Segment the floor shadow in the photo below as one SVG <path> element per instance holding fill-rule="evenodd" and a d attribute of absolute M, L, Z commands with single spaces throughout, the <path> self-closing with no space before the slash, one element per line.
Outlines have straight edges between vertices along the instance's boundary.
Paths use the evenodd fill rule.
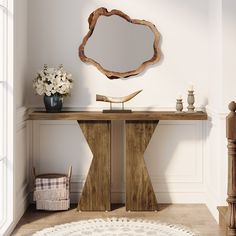
<path fill-rule="evenodd" d="M 111 207 L 111 211 L 112 211 L 125 207 L 125 204 L 121 203 L 115 203 L 117 204 L 112 204 Z"/>
<path fill-rule="evenodd" d="M 50 227 L 57 225 L 80 221 L 83 220 L 103 218 L 103 219 L 112 218 L 127 218 L 159 221 L 171 224 L 185 225 L 194 231 L 198 232 L 198 235 L 211 235 L 218 236 L 222 235 L 222 231 L 213 218 L 206 206 L 202 204 L 175 204 L 171 205 L 161 205 L 161 211 L 157 212 L 126 212 L 124 207 L 119 208 L 114 210 L 110 212 L 77 212 L 76 205 L 72 205 L 70 210 L 62 212 L 53 212 L 35 211 L 35 205 L 30 206 L 30 207 L 26 212 L 15 230 L 12 235 L 21 236 L 33 235 L 37 231 Z"/>

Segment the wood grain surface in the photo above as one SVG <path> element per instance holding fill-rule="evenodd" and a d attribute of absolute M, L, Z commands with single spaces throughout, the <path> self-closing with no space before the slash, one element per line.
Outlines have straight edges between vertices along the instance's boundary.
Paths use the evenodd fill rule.
<path fill-rule="evenodd" d="M 71 111 L 56 113 L 50 113 L 42 111 L 35 111 L 29 114 L 29 119 L 32 120 L 207 120 L 207 113 L 203 112 L 196 112 L 190 113 L 186 112 L 164 111 L 136 111 L 129 113 L 105 113 L 97 111 Z"/>
<path fill-rule="evenodd" d="M 111 131 L 111 121 L 78 121 L 79 124 L 91 150 L 93 154 L 93 158 L 86 180 L 78 206 L 78 210 L 85 211 L 110 211 L 111 204 L 110 201 L 111 197 L 110 191 L 111 173 L 110 168 L 111 162 L 110 158 L 111 154 L 111 141 L 110 137 Z"/>
<path fill-rule="evenodd" d="M 230 112 L 228 115 L 226 119 L 226 133 L 228 141 L 228 192 L 228 196 L 227 200 L 228 204 L 228 208 L 226 220 L 227 230 L 227 235 L 230 236 L 236 236 L 236 103 L 232 101 L 229 105 L 229 108 Z"/>
<path fill-rule="evenodd" d="M 130 77 L 130 76 L 139 74 L 140 73 L 149 65 L 155 64 L 156 63 L 160 60 L 161 54 L 160 49 L 158 46 L 159 42 L 160 34 L 156 28 L 156 26 L 150 22 L 144 20 L 132 19 L 129 16 L 122 12 L 118 10 L 114 9 L 113 10 L 109 12 L 106 8 L 101 7 L 96 10 L 90 14 L 88 21 L 89 23 L 89 30 L 87 34 L 85 36 L 79 48 L 79 56 L 82 61 L 86 63 L 94 65 L 98 70 L 104 74 L 110 79 L 114 79 Z M 117 15 L 123 18 L 128 22 L 132 24 L 138 25 L 142 25 L 148 27 L 152 32 L 154 37 L 153 48 L 153 56 L 149 59 L 148 60 L 143 62 L 139 67 L 134 70 L 120 72 L 114 71 L 109 70 L 105 68 L 100 64 L 92 58 L 90 58 L 85 55 L 85 46 L 89 39 L 92 35 L 95 29 L 96 25 L 96 24 L 100 16 L 104 16 L 108 17 L 113 15 Z"/>
<path fill-rule="evenodd" d="M 157 203 L 153 189 L 146 167 L 144 159 L 144 153 L 159 120 L 206 120 L 208 115 L 204 112 L 199 112 L 189 113 L 185 112 L 177 113 L 173 111 L 143 111 L 128 113 L 105 113 L 93 111 L 75 111 L 55 113 L 49 113 L 40 111 L 36 111 L 29 114 L 29 119 L 34 120 L 77 120 L 91 149 L 93 155 L 93 159 L 79 203 L 78 209 L 84 211 L 109 211 L 110 209 L 110 158 L 111 152 L 110 148 L 111 140 L 111 120 L 126 120 L 126 168 L 126 204 L 127 210 L 157 210 Z"/>
<path fill-rule="evenodd" d="M 124 217 L 158 221 L 166 222 L 172 224 L 183 225 L 189 228 L 199 236 L 223 236 L 224 233 L 211 214 L 205 204 L 171 204 L 167 205 L 159 204 L 160 211 L 156 212 L 148 211 L 150 212 L 126 212 L 125 207 L 117 205 L 113 205 L 113 210 L 109 212 L 78 212 L 75 206 L 71 204 L 71 208 L 67 211 L 50 212 L 48 211 L 39 211 L 35 209 L 35 205 L 32 205 L 29 207 L 17 226 L 11 236 L 31 236 L 38 231 L 48 227 L 52 227 L 56 225 L 69 223 L 81 220 L 86 220 L 91 219 L 102 218 L 104 219 L 113 217 L 117 218 Z"/>
<path fill-rule="evenodd" d="M 156 198 L 146 166 L 144 158 L 144 153 L 146 149 L 154 131 L 159 121 L 126 121 L 126 209 L 129 211 L 149 211 L 158 210 L 158 207 Z"/>

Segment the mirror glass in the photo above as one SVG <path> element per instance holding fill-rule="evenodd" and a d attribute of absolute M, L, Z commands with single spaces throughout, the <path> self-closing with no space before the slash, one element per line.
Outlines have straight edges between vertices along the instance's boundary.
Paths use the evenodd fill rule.
<path fill-rule="evenodd" d="M 147 26 L 141 25 L 137 25 L 129 23 L 124 19 L 116 15 L 108 17 L 102 15 L 98 20 L 95 28 L 93 34 L 88 41 L 85 47 L 85 56 L 92 58 L 99 63 L 102 67 L 108 69 L 106 70 L 121 72 L 127 71 L 134 70 L 140 66 L 143 62 L 149 60 L 153 55 L 154 51 L 153 46 L 154 40 L 154 36 L 151 30 Z"/>
<path fill-rule="evenodd" d="M 96 67 L 110 79 L 123 78 L 138 74 L 143 71 L 146 67 L 148 65 L 156 63 L 160 58 L 160 51 L 158 47 L 159 34 L 156 28 L 152 23 L 142 20 L 133 20 L 122 12 L 117 10 L 113 10 L 109 12 L 104 8 L 99 8 L 90 15 L 89 20 L 89 31 L 79 49 L 79 53 L 81 60 L 87 63 L 95 65 Z"/>

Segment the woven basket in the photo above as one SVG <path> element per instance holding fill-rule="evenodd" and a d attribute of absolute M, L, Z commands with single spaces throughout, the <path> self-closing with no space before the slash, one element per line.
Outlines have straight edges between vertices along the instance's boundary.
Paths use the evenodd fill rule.
<path fill-rule="evenodd" d="M 67 200 L 61 200 L 57 201 L 53 200 L 54 201 L 46 200 L 40 200 L 36 201 L 36 209 L 39 210 L 56 211 L 64 210 L 68 210 L 70 207 L 70 201 L 69 199 Z"/>
<path fill-rule="evenodd" d="M 62 177 L 66 177 L 67 179 L 66 184 L 67 182 L 66 187 L 64 185 L 63 188 L 52 188 L 54 187 L 47 189 L 39 189 L 37 186 L 37 191 L 34 190 L 34 201 L 36 201 L 36 209 L 39 210 L 57 211 L 64 210 L 68 210 L 70 207 L 69 190 L 70 192 L 70 178 L 71 180 L 72 167 L 70 167 L 69 170 L 68 175 L 64 174 L 51 174 L 53 173 L 48 174 L 44 174 L 36 175 L 34 167 L 33 170 L 33 175 L 35 180 L 38 179 L 43 179 L 40 181 L 46 181 L 47 183 L 47 179 L 50 183 L 50 178 L 52 182 L 53 180 L 51 179 L 57 179 Z"/>

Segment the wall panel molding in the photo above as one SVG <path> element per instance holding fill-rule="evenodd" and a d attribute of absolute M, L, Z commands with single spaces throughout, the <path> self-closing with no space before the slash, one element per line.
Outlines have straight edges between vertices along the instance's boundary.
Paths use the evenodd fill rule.
<path fill-rule="evenodd" d="M 25 107 L 23 106 L 16 109 L 16 131 L 18 132 L 25 128 L 26 126 L 26 124 L 28 116 L 28 109 Z"/>
<path fill-rule="evenodd" d="M 150 148 L 145 155 L 146 164 L 149 169 L 149 173 L 153 183 L 160 184 L 165 183 L 166 185 L 201 184 L 204 186 L 204 145 L 205 139 L 203 129 L 203 122 L 195 121 L 160 121 L 160 122 L 153 136 L 152 142 L 150 144 Z M 152 163 L 148 160 L 152 158 Z M 152 155 L 156 152 L 156 156 Z M 156 167 L 152 168 L 154 164 Z M 155 173 L 159 171 L 159 173 Z"/>
<path fill-rule="evenodd" d="M 28 109 L 23 106 L 16 109 L 15 120 L 15 129 L 16 133 L 15 138 L 15 159 L 14 163 L 15 167 L 14 171 L 15 187 L 14 186 L 15 192 L 15 204 L 14 208 L 15 208 L 14 220 L 17 221 L 20 219 L 26 210 L 30 202 L 29 199 L 30 185 L 30 181 L 31 177 L 29 176 L 30 170 L 30 149 L 31 143 L 29 133 L 30 133 L 27 120 L 28 114 Z"/>
<path fill-rule="evenodd" d="M 208 115 L 210 121 L 212 119 L 210 118 L 221 119 L 219 120 L 224 120 L 225 118 L 228 114 L 227 112 L 223 112 L 218 110 L 219 109 L 209 106 L 207 106 L 206 111 Z"/>
<path fill-rule="evenodd" d="M 227 191 L 227 164 L 228 160 L 227 155 L 227 142 L 225 130 L 226 130 L 226 117 L 228 114 L 218 109 L 209 106 L 207 107 L 208 119 L 206 129 L 207 136 L 206 147 L 206 169 L 205 173 L 206 189 L 206 204 L 208 208 L 214 217 L 217 221 L 219 220 L 217 206 L 226 205 Z"/>
<path fill-rule="evenodd" d="M 159 154 L 158 145 L 159 145 L 158 132 L 173 132 L 170 137 L 166 136 L 171 144 L 176 145 L 175 150 L 170 158 L 174 163 L 169 166 L 170 170 L 167 175 L 154 173 L 158 166 L 154 167 L 154 171 L 150 171 L 150 175 L 157 198 L 160 202 L 173 202 L 177 203 L 190 202 L 202 203 L 204 199 L 205 189 L 204 169 L 205 145 L 204 122 L 200 121 L 161 121 L 156 130 L 150 148 L 147 152 L 148 158 L 152 162 L 148 165 L 156 165 L 155 157 L 153 153 Z M 72 202 L 78 202 L 78 198 L 81 192 L 86 179 L 86 175 L 91 159 L 92 154 L 88 146 L 76 121 L 32 121 L 33 138 L 32 149 L 33 158 L 32 163 L 40 173 L 45 173 L 51 168 L 52 172 L 62 170 L 67 171 L 67 162 L 63 159 L 63 155 L 67 155 L 68 165 L 73 163 L 72 179 L 71 190 Z M 119 151 L 124 143 L 124 138 L 123 122 L 113 122 L 112 134 L 115 140 L 112 154 L 114 161 L 113 165 L 114 175 L 111 187 L 112 195 L 112 202 L 124 201 L 125 190 L 125 180 L 122 169 L 124 168 L 124 152 Z M 159 153 L 165 155 L 159 161 L 166 157 L 170 153 L 162 151 Z M 175 159 L 185 163 L 175 163 Z M 183 135 L 181 136 L 178 132 L 182 130 Z M 186 152 L 185 145 L 189 145 Z M 60 154 L 63 149 L 65 154 Z M 68 140 L 72 139 L 72 145 Z"/>

